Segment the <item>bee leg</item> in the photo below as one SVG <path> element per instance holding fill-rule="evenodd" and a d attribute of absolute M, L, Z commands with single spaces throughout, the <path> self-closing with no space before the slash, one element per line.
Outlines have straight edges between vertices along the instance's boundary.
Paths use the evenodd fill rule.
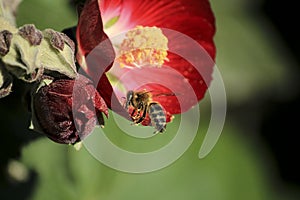
<path fill-rule="evenodd" d="M 136 123 L 138 124 L 142 122 L 145 118 L 147 113 L 148 106 L 146 105 L 144 109 L 143 114 L 138 120 Z"/>
<path fill-rule="evenodd" d="M 166 125 L 164 125 L 164 127 L 157 132 L 162 133 L 166 131 Z"/>
<path fill-rule="evenodd" d="M 137 123 L 135 123 L 135 122 L 138 117 L 139 113 L 138 115 L 137 109 L 135 109 L 131 112 L 130 116 L 133 122 L 132 125 Z"/>
<path fill-rule="evenodd" d="M 136 109 L 134 109 L 131 114 L 130 116 L 133 117 L 131 116 L 136 116 L 134 114 L 136 111 Z"/>
<path fill-rule="evenodd" d="M 159 134 L 157 133 L 161 134 L 166 131 L 166 125 L 165 125 L 160 129 L 158 129 L 153 132 L 153 134 Z"/>
<path fill-rule="evenodd" d="M 141 111 L 143 108 L 143 106 L 142 106 L 138 108 L 133 110 L 133 112 L 131 114 L 131 118 L 133 122 L 133 124 L 138 124 L 144 119 L 141 119 Z"/>

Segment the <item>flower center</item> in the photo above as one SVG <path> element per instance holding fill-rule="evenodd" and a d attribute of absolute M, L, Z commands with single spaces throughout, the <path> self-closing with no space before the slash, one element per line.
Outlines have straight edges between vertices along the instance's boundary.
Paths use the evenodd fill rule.
<path fill-rule="evenodd" d="M 120 67 L 136 67 L 140 68 L 144 66 L 159 67 L 163 65 L 165 61 L 170 61 L 167 57 L 168 53 L 167 54 L 168 46 L 168 40 L 166 36 L 162 32 L 160 28 L 154 27 L 150 27 L 136 26 L 135 28 L 127 32 L 125 38 L 122 42 L 119 48 L 119 55 L 116 60 L 120 63 Z"/>

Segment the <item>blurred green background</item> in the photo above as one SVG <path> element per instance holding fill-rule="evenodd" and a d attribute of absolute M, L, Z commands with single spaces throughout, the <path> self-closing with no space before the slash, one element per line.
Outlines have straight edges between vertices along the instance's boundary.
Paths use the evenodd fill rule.
<path fill-rule="evenodd" d="M 222 134 L 217 144 L 211 153 L 203 159 L 198 159 L 198 152 L 208 125 L 209 115 L 209 95 L 200 105 L 202 111 L 200 129 L 193 143 L 183 156 L 170 166 L 155 172 L 144 174 L 131 174 L 116 171 L 105 166 L 92 157 L 84 148 L 79 151 L 70 146 L 56 144 L 44 137 L 27 129 L 30 120 L 23 94 L 27 91 L 23 83 L 16 81 L 12 95 L 0 100 L 1 122 L 0 159 L 0 199 L 57 200 L 94 200 L 98 199 L 113 200 L 159 199 L 218 200 L 236 200 L 240 199 L 259 200 L 287 200 L 300 199 L 300 177 L 296 162 L 299 151 L 296 141 L 296 121 L 288 111 L 299 112 L 297 78 L 299 67 L 295 50 L 285 38 L 290 35 L 283 33 L 276 14 L 276 8 L 271 5 L 277 1 L 249 0 L 230 0 L 224 1 L 210 0 L 217 19 L 217 33 L 215 39 L 217 47 L 217 65 L 223 76 L 228 99 L 228 111 L 226 123 Z M 50 28 L 61 30 L 76 25 L 77 16 L 75 10 L 67 0 L 23 0 L 17 15 L 18 26 L 28 23 L 34 23 L 39 29 Z M 146 144 L 120 133 L 110 118 L 104 131 L 112 141 L 126 148 L 152 148 L 168 142 L 173 137 L 172 130 L 176 130 L 179 120 L 168 126 L 169 132 Z"/>

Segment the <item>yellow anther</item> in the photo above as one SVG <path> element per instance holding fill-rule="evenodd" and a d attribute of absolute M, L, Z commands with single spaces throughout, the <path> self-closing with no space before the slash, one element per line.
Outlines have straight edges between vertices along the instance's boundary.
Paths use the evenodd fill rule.
<path fill-rule="evenodd" d="M 148 27 L 138 26 L 133 29 L 127 32 L 126 36 L 120 46 L 119 50 L 117 60 L 120 64 L 121 67 L 137 67 L 139 68 L 144 66 L 159 67 L 163 65 L 165 61 L 169 61 L 167 57 L 168 53 L 167 54 L 168 46 L 168 40 L 166 36 L 162 32 L 160 28 L 154 27 Z"/>

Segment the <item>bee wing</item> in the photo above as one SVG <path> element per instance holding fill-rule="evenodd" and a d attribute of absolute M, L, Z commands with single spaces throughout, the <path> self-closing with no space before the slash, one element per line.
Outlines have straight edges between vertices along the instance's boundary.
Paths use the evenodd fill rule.
<path fill-rule="evenodd" d="M 143 91 L 138 91 L 136 92 L 140 95 L 142 95 L 150 93 L 152 97 L 163 96 L 175 96 L 175 93 L 170 92 L 170 93 L 165 92 L 165 93 L 160 91 L 152 90 L 149 91 L 145 90 L 141 90 Z"/>
<path fill-rule="evenodd" d="M 148 91 L 151 92 L 152 96 L 152 97 L 167 96 L 176 96 L 181 95 L 179 93 L 167 92 L 153 91 Z"/>

